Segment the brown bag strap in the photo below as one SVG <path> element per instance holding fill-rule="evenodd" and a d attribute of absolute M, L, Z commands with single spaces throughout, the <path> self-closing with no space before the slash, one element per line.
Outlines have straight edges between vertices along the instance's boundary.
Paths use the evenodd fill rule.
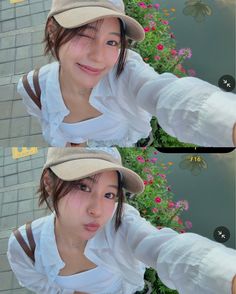
<path fill-rule="evenodd" d="M 20 232 L 18 229 L 13 230 L 14 235 L 16 238 L 16 239 L 28 257 L 34 262 L 35 262 L 35 258 L 34 256 L 36 244 L 35 243 L 32 231 L 31 222 L 30 222 L 26 224 L 26 232 L 30 247 L 28 245 L 25 241 Z"/>
<path fill-rule="evenodd" d="M 33 79 L 34 88 L 36 93 L 36 96 L 32 89 L 28 81 L 27 74 L 24 75 L 22 79 L 23 86 L 27 93 L 38 107 L 41 109 L 41 103 L 40 99 L 41 95 L 41 91 L 39 83 L 39 69 L 35 69 L 37 70 L 34 70 Z"/>

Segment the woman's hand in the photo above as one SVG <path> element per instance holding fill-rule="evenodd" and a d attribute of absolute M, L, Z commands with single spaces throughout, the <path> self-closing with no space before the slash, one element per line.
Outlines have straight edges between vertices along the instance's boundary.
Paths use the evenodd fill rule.
<path fill-rule="evenodd" d="M 232 294 L 236 294 L 236 275 L 235 275 L 232 282 Z"/>
<path fill-rule="evenodd" d="M 235 123 L 233 131 L 233 142 L 236 148 L 236 123 Z"/>

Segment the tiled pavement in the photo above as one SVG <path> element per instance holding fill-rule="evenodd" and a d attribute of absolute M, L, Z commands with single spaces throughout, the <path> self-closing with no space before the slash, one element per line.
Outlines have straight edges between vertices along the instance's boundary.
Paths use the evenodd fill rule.
<path fill-rule="evenodd" d="M 12 229 L 21 225 L 30 220 L 36 219 L 48 213 L 44 207 L 39 209 L 37 199 L 36 191 L 43 164 L 45 160 L 45 155 L 46 149 L 39 149 L 37 154 L 17 159 L 12 159 L 12 148 L 7 148 L 5 149 L 1 148 L 0 151 L 0 294 L 20 294 L 33 293 L 28 290 L 21 288 L 14 276 L 9 266 L 6 255 L 8 239 L 11 233 Z"/>
<path fill-rule="evenodd" d="M 20 97 L 16 92 L 16 84 L 21 76 L 34 68 L 48 63 L 49 58 L 43 55 L 43 33 L 46 17 L 51 5 L 51 0 L 24 0 L 15 4 L 11 4 L 9 0 L 1 0 L 0 3 L 0 147 L 19 146 L 46 146 L 42 138 L 40 126 L 36 119 L 31 117 L 27 114 L 26 110 L 21 101 Z"/>

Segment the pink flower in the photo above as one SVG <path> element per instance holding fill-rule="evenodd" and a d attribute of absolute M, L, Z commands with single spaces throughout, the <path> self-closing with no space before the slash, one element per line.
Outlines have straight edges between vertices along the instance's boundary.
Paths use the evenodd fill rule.
<path fill-rule="evenodd" d="M 180 230 L 180 234 L 181 232 L 182 234 L 187 232 L 184 230 Z"/>
<path fill-rule="evenodd" d="M 189 76 L 195 77 L 196 75 L 196 71 L 194 69 L 190 69 L 187 71 Z"/>
<path fill-rule="evenodd" d="M 152 8 L 152 4 L 150 4 L 146 7 L 151 8 Z"/>
<path fill-rule="evenodd" d="M 161 4 L 154 4 L 154 8 L 157 9 L 159 9 L 160 5 Z"/>
<path fill-rule="evenodd" d="M 157 208 L 153 208 L 152 211 L 154 213 L 158 212 L 158 209 Z"/>
<path fill-rule="evenodd" d="M 172 33 L 170 33 L 170 37 L 173 39 L 175 39 L 175 35 Z"/>
<path fill-rule="evenodd" d="M 143 182 L 145 186 L 148 185 L 148 181 L 144 180 Z"/>
<path fill-rule="evenodd" d="M 159 60 L 161 59 L 160 56 L 155 56 L 154 59 L 158 61 Z"/>
<path fill-rule="evenodd" d="M 162 199 L 160 197 L 156 197 L 155 200 L 156 203 L 161 203 Z"/>
<path fill-rule="evenodd" d="M 150 174 L 147 175 L 148 180 L 153 180 L 153 176 Z"/>
<path fill-rule="evenodd" d="M 191 229 L 192 227 L 192 222 L 188 220 L 185 222 L 185 225 L 187 229 Z"/>
<path fill-rule="evenodd" d="M 160 51 L 162 51 L 164 49 L 164 45 L 163 44 L 159 44 L 155 47 Z"/>
<path fill-rule="evenodd" d="M 175 56 L 175 54 L 176 56 L 178 52 L 176 51 L 178 50 L 173 49 L 171 51 L 171 55 Z"/>
<path fill-rule="evenodd" d="M 157 158 L 152 158 L 151 161 L 153 163 L 154 163 L 159 159 Z"/>
<path fill-rule="evenodd" d="M 175 203 L 171 201 L 169 201 L 168 204 L 168 208 L 170 208 L 170 209 L 175 207 Z"/>
<path fill-rule="evenodd" d="M 144 30 L 146 33 L 150 31 L 150 27 L 144 27 Z"/>
<path fill-rule="evenodd" d="M 167 191 L 171 191 L 171 186 L 167 186 Z"/>
<path fill-rule="evenodd" d="M 144 3 L 146 2 L 139 2 L 138 4 L 142 9 L 146 9 L 147 7 L 148 6 Z"/>
<path fill-rule="evenodd" d="M 142 156 L 138 156 L 136 157 L 137 161 L 139 161 L 140 163 L 144 163 L 145 161 L 143 157 Z"/>
<path fill-rule="evenodd" d="M 162 20 L 162 24 L 167 25 L 170 23 L 166 20 Z"/>
<path fill-rule="evenodd" d="M 166 179 L 166 175 L 165 174 L 161 174 L 159 175 L 162 179 Z"/>
<path fill-rule="evenodd" d="M 182 225 L 183 223 L 183 221 L 179 218 L 177 222 L 178 222 L 178 224 Z"/>
<path fill-rule="evenodd" d="M 150 185 L 153 184 L 153 180 L 149 180 L 149 183 Z"/>
<path fill-rule="evenodd" d="M 190 48 L 183 48 L 179 50 L 178 55 L 181 56 L 186 56 L 186 58 L 190 59 L 192 56 L 192 52 Z"/>
<path fill-rule="evenodd" d="M 158 154 L 158 151 L 154 151 L 153 154 L 156 155 Z"/>
<path fill-rule="evenodd" d="M 148 61 L 150 59 L 147 57 L 143 59 L 145 60 L 143 61 Z"/>
<path fill-rule="evenodd" d="M 184 200 L 179 200 L 181 201 L 176 202 L 176 208 L 178 208 L 183 207 L 185 211 L 186 209 L 186 212 L 189 208 L 189 206 L 188 201 Z"/>

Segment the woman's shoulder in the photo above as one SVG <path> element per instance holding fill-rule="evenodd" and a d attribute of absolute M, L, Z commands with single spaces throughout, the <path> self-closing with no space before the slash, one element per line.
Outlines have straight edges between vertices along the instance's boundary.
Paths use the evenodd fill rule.
<path fill-rule="evenodd" d="M 27 78 L 27 80 L 31 88 L 34 89 L 33 77 L 36 70 L 38 70 L 38 76 L 40 87 L 42 90 L 44 88 L 48 79 L 51 79 L 56 77 L 57 75 L 53 74 L 59 70 L 59 64 L 58 62 L 54 62 L 45 65 L 39 68 L 35 69 L 32 70 L 20 78 L 17 88 L 18 92 L 22 92 L 20 91 L 24 88 L 23 81 L 23 77 L 26 76 Z"/>
<path fill-rule="evenodd" d="M 33 221 L 32 220 L 31 226 L 34 240 L 35 240 L 36 244 L 38 239 L 39 240 L 41 232 L 43 227 L 48 221 L 50 217 L 50 215 L 48 216 L 42 217 Z M 15 237 L 14 233 L 12 232 L 9 239 L 8 246 L 9 249 L 15 249 L 19 248 L 19 244 Z M 17 229 L 20 233 L 23 238 L 26 242 L 26 243 L 30 243 L 28 241 L 26 229 L 26 224 L 24 224 Z"/>

